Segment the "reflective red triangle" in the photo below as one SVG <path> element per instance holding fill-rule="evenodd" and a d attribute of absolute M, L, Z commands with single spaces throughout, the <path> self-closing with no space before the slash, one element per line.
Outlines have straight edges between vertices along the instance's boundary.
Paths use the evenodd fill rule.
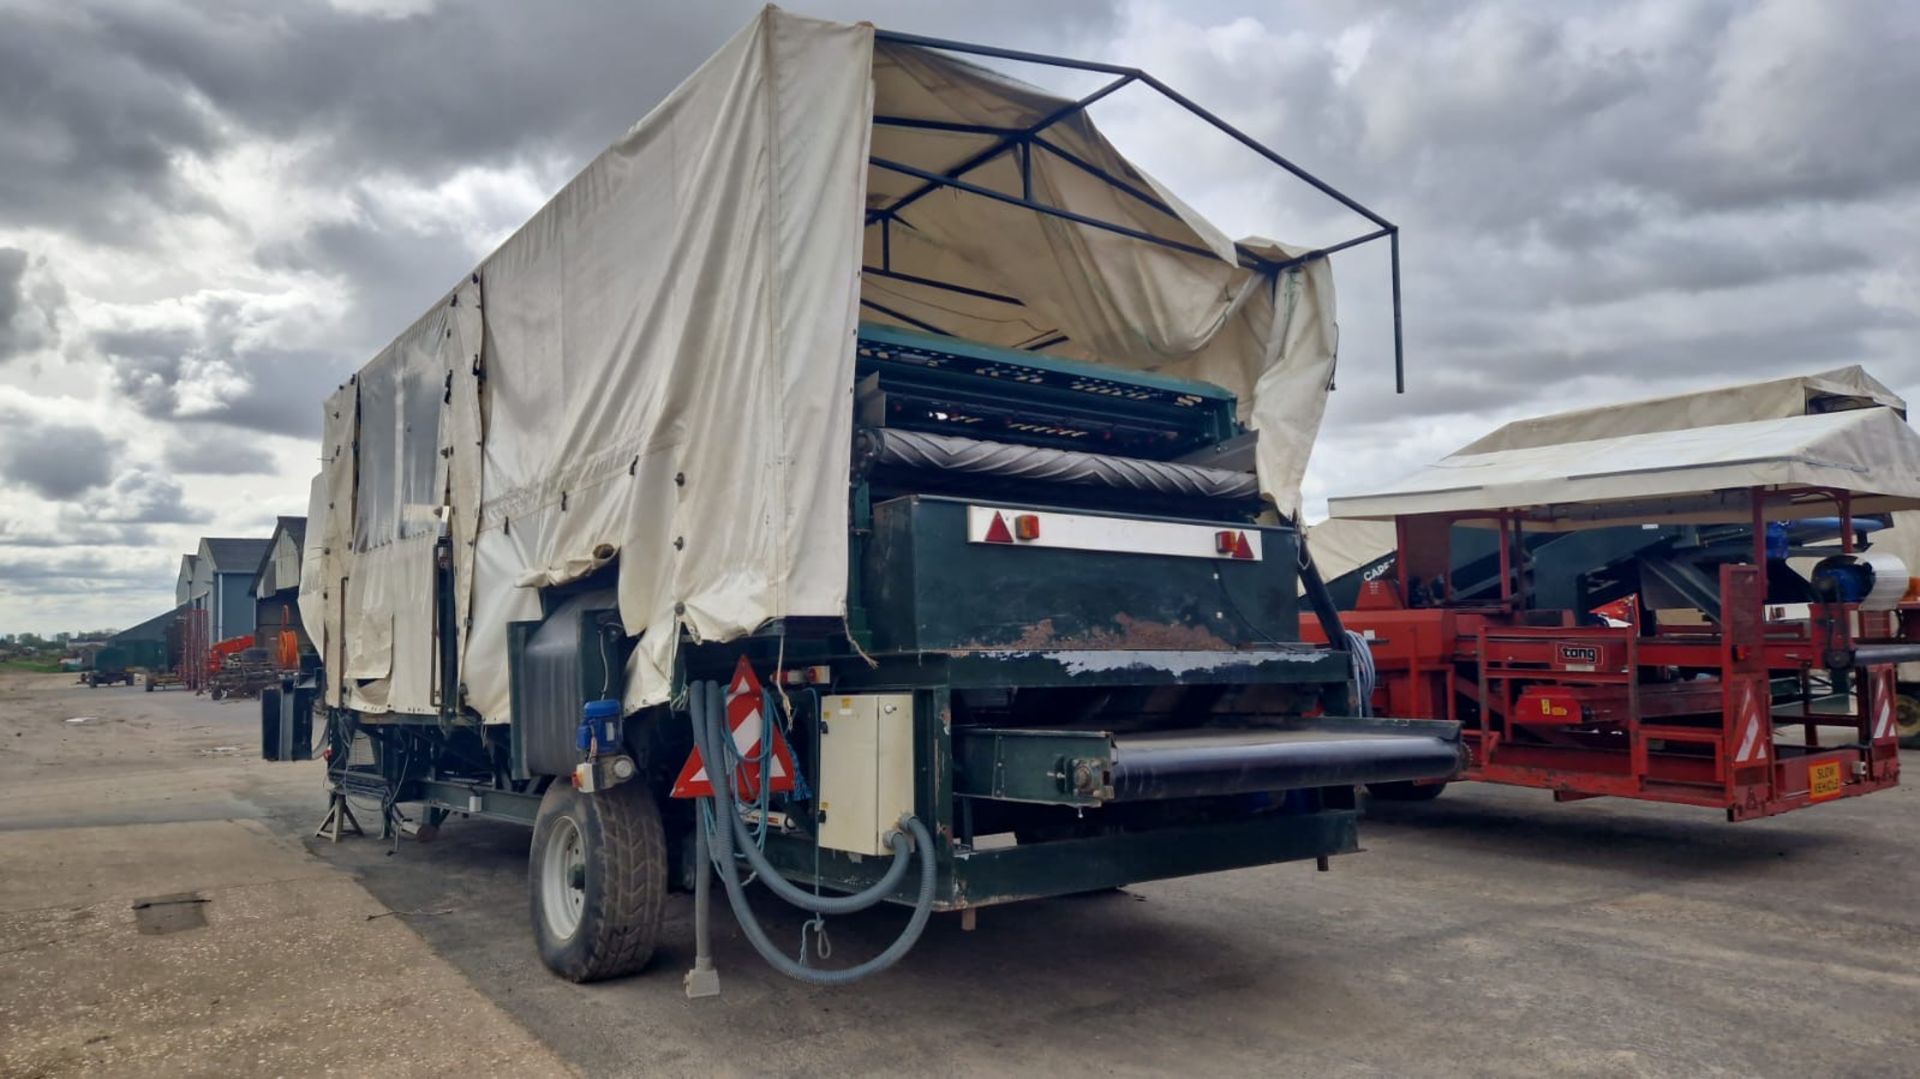
<path fill-rule="evenodd" d="M 1254 556 L 1247 536 L 1244 530 L 1236 533 L 1232 557 L 1239 560 L 1252 560 Z"/>
<path fill-rule="evenodd" d="M 992 520 L 985 534 L 985 542 L 994 543 L 1011 544 L 1013 540 L 1011 533 L 1003 517 L 999 512 L 995 512 Z"/>

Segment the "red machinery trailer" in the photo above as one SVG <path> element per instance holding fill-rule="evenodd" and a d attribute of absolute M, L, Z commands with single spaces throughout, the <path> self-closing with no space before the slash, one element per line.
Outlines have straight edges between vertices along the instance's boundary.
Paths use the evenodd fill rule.
<path fill-rule="evenodd" d="M 1898 779 L 1895 667 L 1920 656 L 1920 606 L 1908 601 L 1909 577 L 1897 558 L 1855 552 L 1867 515 L 1909 507 L 1920 494 L 1920 442 L 1895 408 L 1873 408 L 1457 454 L 1379 494 L 1332 500 L 1335 516 L 1394 521 L 1397 557 L 1370 563 L 1341 620 L 1370 646 L 1375 714 L 1458 720 L 1471 757 L 1458 778 L 1550 789 L 1558 801 L 1614 796 L 1718 808 L 1736 822 L 1893 787 Z M 1477 539 L 1493 568 L 1477 593 L 1460 582 L 1459 525 L 1489 529 Z M 1548 555 L 1540 534 L 1602 533 L 1610 542 L 1584 541 L 1585 563 Z M 1828 517 L 1838 548 L 1793 545 L 1785 524 L 1803 532 L 1814 517 Z M 1395 784 L 1375 789 L 1382 798 L 1425 799 L 1445 784 Z M 1634 622 L 1616 627 L 1591 612 L 1630 595 Z M 1788 564 L 1825 555 L 1808 575 Z"/>

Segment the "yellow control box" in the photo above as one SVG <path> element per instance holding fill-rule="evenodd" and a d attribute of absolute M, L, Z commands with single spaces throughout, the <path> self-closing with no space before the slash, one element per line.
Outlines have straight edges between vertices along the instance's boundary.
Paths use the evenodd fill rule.
<path fill-rule="evenodd" d="M 885 838 L 896 829 L 900 816 L 914 811 L 914 715 L 912 694 L 866 694 L 823 696 L 818 793 L 822 847 L 870 856 L 889 853 Z"/>

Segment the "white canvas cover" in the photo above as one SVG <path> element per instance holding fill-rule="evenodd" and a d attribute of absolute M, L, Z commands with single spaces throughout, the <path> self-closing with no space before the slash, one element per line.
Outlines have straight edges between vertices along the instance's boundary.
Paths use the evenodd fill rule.
<path fill-rule="evenodd" d="M 542 210 L 328 402 L 322 475 L 315 483 L 301 608 L 326 658 L 330 699 L 372 712 L 434 710 L 433 548 L 445 529 L 453 547 L 465 703 L 492 722 L 508 718 L 506 624 L 541 617 L 539 588 L 577 580 L 617 558 L 619 609 L 629 632 L 641 635 L 624 694 L 630 708 L 666 699 L 679 631 L 702 640 L 733 639 L 778 616 L 844 616 L 854 331 L 860 317 L 890 321 L 864 300 L 988 344 L 1021 345 L 1064 334 L 1056 354 L 1210 380 L 1240 395 L 1245 420 L 1260 430 L 1258 470 L 1266 495 L 1291 510 L 1331 377 L 1335 338 L 1330 271 L 1323 259 L 1273 276 L 1243 267 L 1237 249 L 1113 150 L 1083 116 L 1048 129 L 1055 144 L 1167 202 L 1162 212 L 1050 156 L 1034 155 L 1035 197 L 1203 249 L 1178 252 L 956 191 L 935 191 L 900 214 L 884 253 L 892 269 L 1019 299 L 1014 306 L 861 273 L 884 257 L 866 213 L 916 188 L 920 180 L 868 165 L 869 153 L 939 173 L 978 153 L 982 137 L 873 124 L 874 115 L 1017 125 L 1051 114 L 1066 102 L 935 51 L 876 43 L 871 25 L 816 21 L 769 8 L 556 195 Z M 1018 191 L 1005 160 L 968 175 L 969 182 Z M 1256 240 L 1248 246 L 1276 257 L 1290 249 Z"/>
<path fill-rule="evenodd" d="M 1905 413 L 1905 401 L 1856 364 L 1819 373 L 1764 380 L 1706 390 L 1573 410 L 1510 422 L 1456 452 L 1463 454 L 1527 448 L 1634 434 L 1643 434 L 1881 405 Z"/>
<path fill-rule="evenodd" d="M 1377 560 L 1395 550 L 1398 542 L 1396 526 L 1390 521 L 1339 518 L 1335 517 L 1308 526 L 1306 540 L 1316 568 L 1323 580 L 1330 581 Z"/>
<path fill-rule="evenodd" d="M 1330 499 L 1330 511 L 1335 517 L 1383 519 L 1418 514 L 1525 509 L 1529 528 L 1554 529 L 1660 521 L 1741 521 L 1751 515 L 1747 488 L 1793 489 L 1815 487 L 1853 491 L 1852 511 L 1864 513 L 1920 508 L 1920 438 L 1892 408 L 1861 409 L 1584 440 L 1528 448 L 1456 453 L 1374 493 Z M 1835 504 L 1822 496 L 1768 509 L 1774 519 L 1832 515 Z"/>

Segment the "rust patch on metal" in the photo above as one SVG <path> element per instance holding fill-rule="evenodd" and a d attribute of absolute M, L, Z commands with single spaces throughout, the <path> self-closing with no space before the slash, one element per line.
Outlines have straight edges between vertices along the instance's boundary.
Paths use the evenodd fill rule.
<path fill-rule="evenodd" d="M 1059 632 L 1051 616 L 1027 625 L 1017 635 L 1006 640 L 961 642 L 959 650 L 1055 651 L 1072 650 L 1211 651 L 1240 651 L 1247 650 L 1225 639 L 1206 626 L 1138 620 L 1125 614 L 1114 617 L 1112 629 L 1101 628 L 1071 634 Z"/>
<path fill-rule="evenodd" d="M 1236 651 L 1236 646 L 1204 626 L 1137 621 L 1126 614 L 1117 615 L 1114 622 L 1122 628 L 1119 637 L 1110 647 L 1159 650 L 1204 651 Z"/>
<path fill-rule="evenodd" d="M 963 644 L 963 648 L 1005 648 L 1015 650 L 1045 650 L 1053 646 L 1058 638 L 1051 618 L 1045 618 L 1028 626 L 1021 635 L 1009 641 L 1000 643 L 970 642 Z"/>

